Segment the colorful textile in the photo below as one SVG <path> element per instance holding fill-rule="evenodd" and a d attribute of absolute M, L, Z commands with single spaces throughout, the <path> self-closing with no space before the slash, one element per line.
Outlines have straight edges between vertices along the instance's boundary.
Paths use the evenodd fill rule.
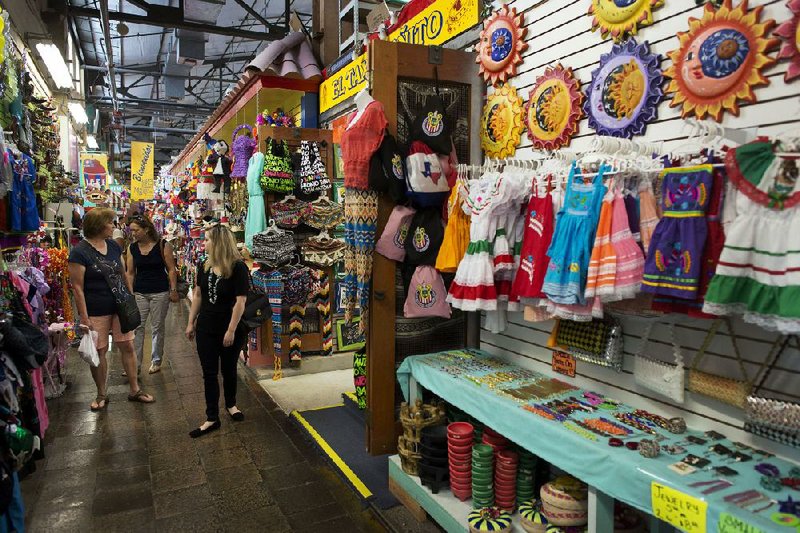
<path fill-rule="evenodd" d="M 639 216 L 641 243 L 645 251 L 649 250 L 650 241 L 660 218 L 656 200 L 652 190 L 651 182 L 647 179 L 643 179 L 640 184 L 639 191 Z"/>
<path fill-rule="evenodd" d="M 233 165 L 231 171 L 231 177 L 236 178 L 241 178 L 247 176 L 249 169 L 249 161 L 257 147 L 257 142 L 252 136 L 253 132 L 252 127 L 246 124 L 241 124 L 235 129 L 232 135 L 231 151 L 233 155 Z M 247 131 L 249 134 L 237 136 L 241 131 Z"/>
<path fill-rule="evenodd" d="M 376 192 L 347 188 L 345 194 L 345 239 L 344 268 L 345 272 L 343 305 L 345 309 L 345 321 L 350 322 L 353 318 L 356 305 L 360 307 L 361 319 L 358 326 L 360 332 L 364 332 L 367 325 L 367 321 L 370 284 L 372 273 L 372 255 L 374 250 L 376 233 L 378 197 Z"/>
<path fill-rule="evenodd" d="M 10 200 L 10 208 L 11 230 L 22 232 L 38 230 L 40 222 L 36 202 L 34 187 L 37 177 L 33 159 L 25 153 L 21 153 L 16 157 L 12 151 L 8 150 L 9 157 L 13 174 L 13 179 Z"/>
<path fill-rule="evenodd" d="M 305 303 L 300 304 L 294 304 L 290 306 L 289 317 L 289 355 L 292 362 L 302 361 L 302 339 L 303 323 L 305 316 Z"/>
<path fill-rule="evenodd" d="M 261 186 L 260 180 L 264 164 L 264 154 L 260 152 L 256 152 L 250 159 L 247 172 L 247 187 L 249 198 L 245 228 L 245 243 L 248 248 L 252 248 L 254 235 L 265 230 L 267 226 L 266 213 L 263 195 L 263 190 Z"/>
<path fill-rule="evenodd" d="M 603 176 L 609 167 L 603 164 L 590 184 L 585 183 L 582 177 L 576 176 L 576 166 L 573 162 L 567 182 L 564 205 L 559 212 L 553 239 L 547 252 L 550 261 L 543 285 L 543 293 L 554 303 L 571 305 L 587 303 L 584 295 L 589 264 L 602 201 L 606 188 L 603 184 Z"/>
<path fill-rule="evenodd" d="M 702 263 L 701 259 L 707 235 L 707 222 L 705 216 L 712 190 L 713 181 L 711 164 L 698 166 L 673 168 L 662 171 L 663 183 L 662 201 L 663 207 L 663 218 L 659 221 L 649 246 L 644 271 L 642 291 L 685 299 L 695 299 L 698 293 Z"/>
<path fill-rule="evenodd" d="M 371 101 L 364 110 L 352 113 L 348 119 L 348 126 L 342 135 L 341 144 L 342 159 L 344 166 L 344 175 L 345 187 L 352 189 L 367 190 L 369 185 L 369 173 L 370 159 L 381 144 L 388 123 L 385 114 L 383 104 L 377 101 Z"/>
<path fill-rule="evenodd" d="M 436 270 L 447 273 L 455 273 L 461 260 L 465 255 L 470 239 L 470 219 L 462 208 L 461 193 L 463 185 L 459 183 L 452 188 L 447 207 L 447 224 L 445 228 L 444 238 L 436 260 Z"/>
<path fill-rule="evenodd" d="M 545 298 L 541 290 L 549 262 L 549 258 L 546 253 L 552 239 L 554 227 L 554 218 L 552 197 L 549 191 L 544 197 L 532 196 L 527 206 L 523 238 L 521 246 L 521 261 L 512 286 L 512 299 L 536 299 Z"/>
<path fill-rule="evenodd" d="M 327 356 L 331 355 L 333 348 L 332 326 L 330 292 L 330 284 L 328 275 L 322 270 L 315 270 L 311 272 L 314 279 L 311 301 L 316 307 L 322 321 L 322 355 Z"/>
<path fill-rule="evenodd" d="M 725 163 L 728 175 L 736 187 L 735 199 L 726 198 L 727 203 L 735 201 L 735 217 L 728 230 L 719 262 L 705 298 L 704 312 L 717 315 L 741 313 L 745 321 L 786 334 L 800 334 L 800 248 L 797 237 L 800 233 L 800 205 L 793 200 L 800 198 L 800 183 L 796 161 L 775 156 L 770 145 L 752 143 L 728 152 Z M 744 153 L 736 154 L 746 146 Z"/>
<path fill-rule="evenodd" d="M 363 347 L 354 352 L 353 361 L 353 369 L 355 392 L 359 409 L 366 409 L 367 405 L 367 359 L 366 348 Z"/>
<path fill-rule="evenodd" d="M 644 262 L 644 256 L 642 250 L 635 240 L 630 228 L 625 199 L 618 192 L 614 198 L 612 208 L 611 241 L 616 257 L 616 273 L 614 283 L 613 300 L 620 300 L 634 297 L 640 290 L 642 281 Z M 603 301 L 612 301 L 604 298 Z"/>
<path fill-rule="evenodd" d="M 277 270 L 271 272 L 266 282 L 266 289 L 272 312 L 272 327 L 273 349 L 273 356 L 275 360 L 276 374 L 273 378 L 277 376 L 282 354 L 282 306 L 283 280 L 281 273 Z"/>
<path fill-rule="evenodd" d="M 602 297 L 612 297 L 614 293 L 614 286 L 616 274 L 617 262 L 616 251 L 611 241 L 612 221 L 612 207 L 614 195 L 613 190 L 605 195 L 602 205 L 593 248 L 589 265 L 585 293 L 585 298 Z"/>

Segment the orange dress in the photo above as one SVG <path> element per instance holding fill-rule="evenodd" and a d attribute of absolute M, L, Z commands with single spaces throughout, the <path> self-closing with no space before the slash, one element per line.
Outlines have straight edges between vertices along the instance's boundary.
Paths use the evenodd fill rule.
<path fill-rule="evenodd" d="M 460 191 L 463 186 L 459 181 L 452 189 L 448 201 L 448 219 L 444 234 L 443 241 L 438 254 L 435 267 L 438 271 L 448 273 L 455 273 L 461 260 L 464 256 L 470 241 L 470 217 L 463 211 Z"/>
<path fill-rule="evenodd" d="M 613 295 L 615 289 L 616 265 L 616 251 L 611 241 L 611 237 L 614 191 L 610 190 L 604 197 L 589 265 L 585 293 L 585 298 L 599 297 Z"/>

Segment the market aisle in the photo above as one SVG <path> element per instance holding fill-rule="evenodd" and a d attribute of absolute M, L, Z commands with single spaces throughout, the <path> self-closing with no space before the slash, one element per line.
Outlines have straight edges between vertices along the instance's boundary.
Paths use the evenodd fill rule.
<path fill-rule="evenodd" d="M 165 366 L 160 374 L 145 377 L 144 388 L 158 399 L 154 406 L 127 402 L 127 388 L 116 353 L 111 365 L 108 411 L 96 415 L 87 409 L 96 392 L 87 368 L 76 354 L 71 354 L 67 372 L 71 386 L 63 397 L 49 402 L 52 425 L 47 435 L 46 459 L 37 463 L 38 471 L 22 482 L 30 531 L 136 531 L 259 531 L 370 532 L 383 530 L 348 487 L 336 475 L 255 382 L 245 382 L 241 370 L 238 403 L 247 420 L 236 424 L 224 417 L 221 431 L 192 441 L 186 433 L 203 419 L 204 405 L 201 372 L 194 346 L 182 336 L 189 309 L 173 305 L 169 315 Z"/>

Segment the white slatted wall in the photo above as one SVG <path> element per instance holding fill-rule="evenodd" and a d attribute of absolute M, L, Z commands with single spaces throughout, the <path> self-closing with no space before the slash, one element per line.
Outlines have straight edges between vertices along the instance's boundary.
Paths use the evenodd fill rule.
<path fill-rule="evenodd" d="M 508 4 L 524 12 L 529 46 L 517 76 L 511 81 L 525 101 L 533 83 L 546 67 L 560 62 L 566 67 L 571 67 L 584 86 L 590 82 L 592 70 L 598 67 L 600 54 L 610 52 L 612 42 L 591 31 L 591 18 L 586 15 L 590 0 L 515 0 Z M 750 442 L 788 457 L 800 458 L 798 450 L 749 435 L 742 430 L 742 411 L 714 400 L 687 392 L 686 403 L 678 405 L 635 385 L 632 372 L 633 360 L 631 355 L 638 347 L 643 326 L 632 319 L 623 319 L 626 361 L 622 373 L 578 361 L 576 384 L 611 395 L 617 399 L 673 416 L 684 416 L 688 424 L 700 428 L 716 429 L 731 437 Z M 775 135 L 800 129 L 800 80 L 787 86 L 782 79 L 788 65 L 781 61 L 766 71 L 772 84 L 756 89 L 757 103 L 741 105 L 740 117 L 724 114 L 723 125 L 736 128 L 758 128 L 758 134 Z M 481 329 L 482 348 L 534 369 L 549 372 L 551 356 L 545 344 L 553 323 L 530 324 L 524 321 L 519 313 L 511 313 L 509 328 L 500 335 Z M 696 7 L 694 0 L 666 0 L 664 7 L 654 11 L 655 24 L 640 30 L 637 41 L 649 41 L 652 51 L 663 55 L 662 69 L 670 65 L 666 53 L 678 46 L 677 32 L 688 30 L 688 16 L 702 17 L 702 7 Z M 800 402 L 800 353 L 793 349 L 784 354 L 766 384 L 766 393 Z M 733 324 L 748 371 L 754 375 L 767 353 L 776 335 L 736 319 Z M 669 96 L 659 107 L 658 119 L 647 127 L 646 135 L 637 138 L 652 141 L 663 140 L 667 149 L 684 143 L 687 133 L 683 131 L 679 108 L 669 108 Z M 738 377 L 738 370 L 725 326 L 712 343 L 702 369 L 730 377 Z M 688 368 L 711 323 L 705 320 L 687 319 L 675 328 Z M 672 353 L 666 327 L 658 324 L 653 331 L 647 353 L 656 358 L 670 362 Z M 751 7 L 764 5 L 763 16 L 781 22 L 790 15 L 784 0 L 751 0 Z M 594 134 L 585 118 L 571 147 L 579 150 L 587 148 Z M 531 155 L 532 147 L 524 133 L 516 157 L 523 159 Z"/>

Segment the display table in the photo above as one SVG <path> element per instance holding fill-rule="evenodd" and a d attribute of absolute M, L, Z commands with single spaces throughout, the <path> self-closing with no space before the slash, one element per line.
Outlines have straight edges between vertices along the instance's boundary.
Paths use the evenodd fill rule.
<path fill-rule="evenodd" d="M 795 529 L 778 526 L 773 520 L 778 518 L 779 502 L 798 499 L 800 492 L 784 487 L 778 492 L 767 491 L 760 485 L 761 475 L 753 468 L 760 463 L 768 463 L 779 469 L 782 477 L 788 476 L 793 464 L 774 457 L 767 458 L 753 450 L 740 450 L 752 458 L 744 462 L 735 462 L 729 457 L 713 454 L 708 447 L 718 444 L 737 451 L 737 447 L 727 439 L 714 440 L 691 428 L 679 436 L 657 427 L 657 434 L 663 437 L 660 446 L 680 443 L 686 450 L 673 456 L 663 452 L 656 458 L 646 458 L 624 446 L 611 447 L 607 436 L 595 435 L 596 440 L 568 429 L 562 421 L 551 420 L 525 409 L 551 401 L 598 396 L 551 377 L 509 364 L 478 350 L 460 350 L 408 357 L 398 369 L 397 376 L 407 402 L 419 397 L 419 386 L 423 387 L 555 466 L 590 485 L 590 531 L 613 531 L 613 499 L 617 499 L 651 515 L 655 514 L 673 523 L 685 519 L 684 531 L 718 531 L 719 522 L 750 524 L 752 532 L 781 530 L 794 533 Z M 776 502 L 760 513 L 750 512 L 764 506 L 759 503 L 746 511 L 726 501 L 724 497 L 754 489 Z M 574 428 L 575 422 L 602 417 L 615 422 L 614 413 L 631 412 L 634 408 L 621 404 L 598 405 L 596 412 L 575 411 L 565 420 Z M 669 467 L 691 454 L 711 460 L 707 468 L 684 475 L 679 474 Z M 702 494 L 710 486 L 690 487 L 693 483 L 727 479 L 733 485 L 709 494 Z M 727 466 L 739 474 L 724 478 L 709 468 Z M 657 437 L 640 431 L 635 431 L 623 441 L 636 441 Z M 689 435 L 704 439 L 705 444 L 692 444 L 685 441 Z M 742 526 L 724 531 L 745 531 Z"/>

